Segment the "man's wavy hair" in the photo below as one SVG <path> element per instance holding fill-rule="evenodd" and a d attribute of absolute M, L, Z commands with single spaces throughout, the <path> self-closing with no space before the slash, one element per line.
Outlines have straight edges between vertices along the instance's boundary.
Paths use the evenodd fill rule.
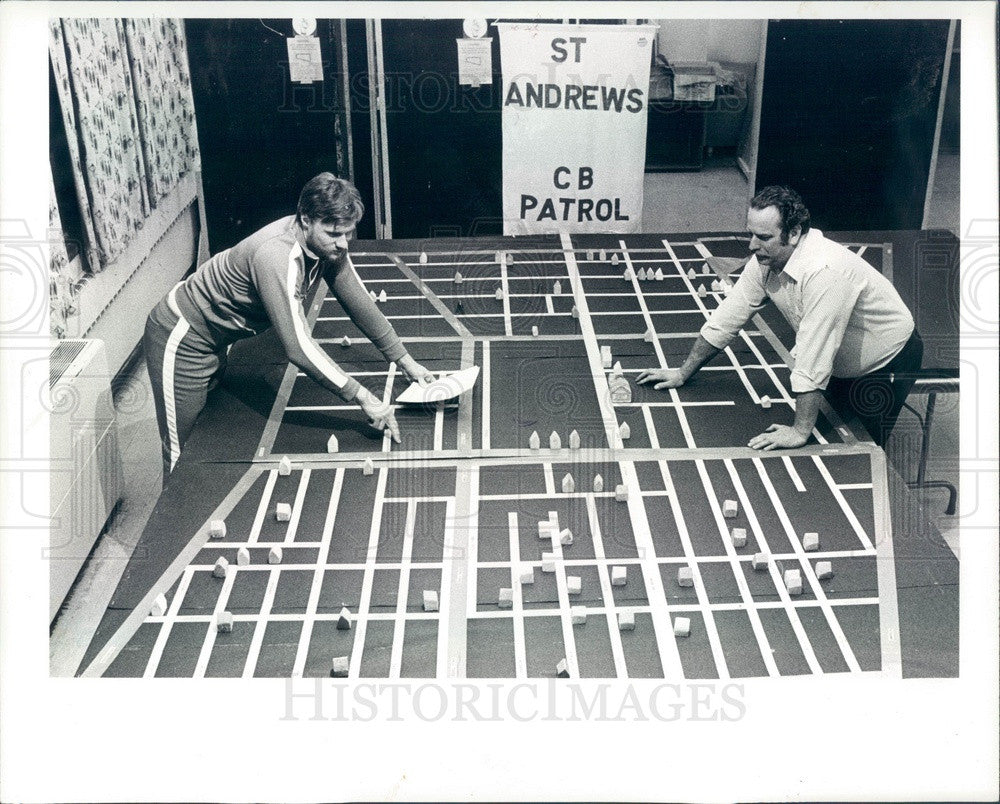
<path fill-rule="evenodd" d="M 781 244 L 787 244 L 789 235 L 792 229 L 799 226 L 803 235 L 810 230 L 811 223 L 810 214 L 798 193 L 786 186 L 780 185 L 771 185 L 760 190 L 753 198 L 750 203 L 751 208 L 762 210 L 772 206 L 776 207 L 781 217 Z"/>
<path fill-rule="evenodd" d="M 297 206 L 296 221 L 301 223 L 303 216 L 323 222 L 332 222 L 336 225 L 356 225 L 363 215 L 365 207 L 357 190 L 351 182 L 338 178 L 329 172 L 323 172 L 308 181 L 302 189 Z"/>

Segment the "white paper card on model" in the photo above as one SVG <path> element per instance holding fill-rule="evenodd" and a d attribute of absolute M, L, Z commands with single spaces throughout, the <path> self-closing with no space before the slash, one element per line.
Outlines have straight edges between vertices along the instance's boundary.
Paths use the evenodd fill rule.
<path fill-rule="evenodd" d="M 423 386 L 415 382 L 397 396 L 395 402 L 399 404 L 432 404 L 448 401 L 456 398 L 461 394 L 473 388 L 478 378 L 480 370 L 479 366 L 473 366 L 436 379 L 428 385 Z"/>

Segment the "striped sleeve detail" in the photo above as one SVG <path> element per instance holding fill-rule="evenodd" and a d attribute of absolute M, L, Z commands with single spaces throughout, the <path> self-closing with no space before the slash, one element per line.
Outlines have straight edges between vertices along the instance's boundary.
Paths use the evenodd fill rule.
<path fill-rule="evenodd" d="M 309 333 L 302 307 L 296 296 L 298 281 L 298 257 L 302 252 L 297 242 L 290 251 L 287 265 L 285 287 L 286 298 L 291 314 L 291 321 L 295 340 L 306 359 L 335 387 L 342 390 L 346 387 L 351 379 L 316 343 Z"/>

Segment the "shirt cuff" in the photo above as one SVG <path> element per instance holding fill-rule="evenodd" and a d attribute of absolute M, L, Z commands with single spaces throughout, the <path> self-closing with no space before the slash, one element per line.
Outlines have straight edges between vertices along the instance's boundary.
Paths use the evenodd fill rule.
<path fill-rule="evenodd" d="M 829 379 L 821 384 L 818 383 L 806 375 L 793 370 L 790 376 L 790 382 L 792 393 L 799 394 L 815 391 L 822 391 L 826 389 Z"/>
<path fill-rule="evenodd" d="M 711 322 L 707 322 L 700 330 L 700 335 L 712 346 L 720 350 L 725 349 L 735 336 L 735 332 L 731 335 L 725 332 L 716 326 L 712 325 Z"/>
<path fill-rule="evenodd" d="M 354 401 L 361 387 L 359 382 L 353 378 L 349 378 L 347 382 L 340 391 L 339 394 L 344 401 L 349 402 Z"/>

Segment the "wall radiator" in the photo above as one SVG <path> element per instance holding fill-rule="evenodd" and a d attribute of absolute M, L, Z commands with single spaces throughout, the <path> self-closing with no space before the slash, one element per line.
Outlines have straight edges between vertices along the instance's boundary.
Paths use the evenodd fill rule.
<path fill-rule="evenodd" d="M 49 374 L 50 418 L 50 620 L 54 618 L 121 495 L 123 481 L 109 366 L 104 342 L 98 339 L 59 340 L 51 349 Z"/>

